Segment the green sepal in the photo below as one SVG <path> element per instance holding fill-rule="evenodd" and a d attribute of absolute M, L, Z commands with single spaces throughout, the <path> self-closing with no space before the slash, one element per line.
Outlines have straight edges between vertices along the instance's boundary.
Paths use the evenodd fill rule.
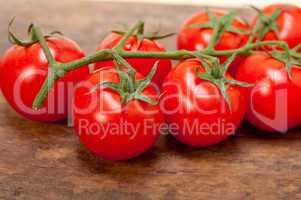
<path fill-rule="evenodd" d="M 136 80 L 136 84 L 135 92 L 131 94 L 130 95 L 128 101 L 134 99 L 138 99 L 142 101 L 144 101 L 153 105 L 155 105 L 159 103 L 159 101 L 152 100 L 151 98 L 147 97 L 146 96 L 142 94 L 144 89 L 150 84 L 153 77 L 157 69 L 159 62 L 160 61 L 156 61 L 153 66 L 151 70 L 147 76 L 144 79 L 140 80 Z"/>
<path fill-rule="evenodd" d="M 156 61 L 153 66 L 149 73 L 144 79 L 140 80 L 136 80 L 136 70 L 124 59 L 115 51 L 112 51 L 112 55 L 114 59 L 114 63 L 115 67 L 117 70 L 120 81 L 119 83 L 105 82 L 98 85 L 94 88 L 98 88 L 100 86 L 107 88 L 109 88 L 119 93 L 123 105 L 128 103 L 130 101 L 136 99 L 144 102 L 149 103 L 152 105 L 156 105 L 160 102 L 155 100 L 154 100 L 144 95 L 143 94 L 143 90 L 150 84 L 153 77 L 157 69 L 159 61 Z M 120 65 L 121 65 L 126 68 L 126 72 L 124 71 Z"/>
<path fill-rule="evenodd" d="M 224 30 L 222 31 L 229 32 L 243 34 L 249 34 L 249 31 L 248 31 L 234 27 L 233 25 L 232 27 L 232 23 L 237 15 L 237 12 L 236 11 L 232 11 L 230 12 L 226 15 L 221 18 L 220 22 L 223 26 Z"/>
<path fill-rule="evenodd" d="M 210 64 L 215 65 L 219 64 L 219 59 L 216 57 L 205 55 L 198 51 L 195 51 L 193 54 L 202 64 L 205 69 L 206 72 L 209 72 L 211 67 Z"/>
<path fill-rule="evenodd" d="M 218 18 L 212 13 L 210 9 L 207 8 L 206 10 L 207 10 L 209 21 L 211 23 L 214 25 L 218 23 Z"/>
<path fill-rule="evenodd" d="M 154 31 L 156 32 L 146 32 L 143 34 L 143 38 L 145 39 L 154 40 L 158 40 L 163 39 L 176 35 L 176 33 L 175 33 L 159 34 L 159 31 Z M 123 35 L 127 32 L 115 30 L 110 31 L 112 32 L 120 35 Z M 136 36 L 136 33 L 132 34 Z"/>
<path fill-rule="evenodd" d="M 253 34 L 255 34 L 257 42 L 263 39 L 266 34 L 270 31 L 273 31 L 279 39 L 279 28 L 277 22 L 277 20 L 280 15 L 282 11 L 282 9 L 281 8 L 277 8 L 270 16 L 265 16 L 263 12 L 259 9 L 255 7 L 251 7 L 258 13 L 258 19 L 254 29 Z"/>
<path fill-rule="evenodd" d="M 234 60 L 236 56 L 236 53 L 234 53 L 223 63 L 222 67 L 223 65 L 224 70 L 224 74 L 222 75 L 226 75 L 225 74 L 228 69 L 230 65 Z"/>
<path fill-rule="evenodd" d="M 224 80 L 222 79 L 218 79 L 220 80 L 217 80 L 215 84 L 216 84 L 225 100 L 227 104 L 230 111 L 231 112 L 232 112 L 231 101 L 230 103 L 229 96 L 227 90 L 228 89 L 228 85 L 226 85 Z"/>
<path fill-rule="evenodd" d="M 244 34 L 249 34 L 249 32 L 248 31 L 237 28 L 229 27 L 225 30 L 228 32 L 239 34 L 246 35 Z"/>
<path fill-rule="evenodd" d="M 140 23 L 142 24 L 137 28 L 138 29 L 131 34 L 137 38 L 137 48 L 139 48 L 144 38 L 145 39 L 154 40 L 158 40 L 173 36 L 176 33 L 170 33 L 162 35 L 159 35 L 159 31 L 151 32 L 145 32 L 144 29 L 144 23 Z M 111 31 L 120 35 L 125 35 L 126 33 L 127 32 L 116 30 Z"/>
<path fill-rule="evenodd" d="M 255 85 L 244 82 L 238 81 L 237 80 L 229 79 L 226 76 L 226 72 L 228 68 L 235 58 L 236 54 L 234 53 L 222 64 L 219 63 L 219 61 L 216 63 L 209 63 L 198 55 L 196 56 L 200 61 L 205 69 L 204 73 L 199 72 L 198 68 L 197 70 L 197 75 L 202 79 L 210 82 L 217 86 L 221 94 L 224 98 L 229 108 L 230 112 L 232 112 L 231 104 L 229 98 L 227 91 L 228 85 L 237 85 L 241 87 L 251 87 Z"/>
<path fill-rule="evenodd" d="M 8 27 L 8 39 L 11 44 L 15 44 L 19 46 L 27 47 L 38 42 L 38 39 L 34 37 L 34 35 L 32 31 L 32 29 L 34 26 L 34 24 L 32 23 L 28 26 L 27 31 L 27 33 L 29 37 L 29 39 L 25 40 L 20 39 L 15 35 L 11 29 L 12 29 L 12 26 L 15 19 L 15 17 L 13 17 L 10 21 Z M 46 38 L 50 37 L 54 35 L 64 35 L 60 32 L 58 31 L 54 31 L 50 33 L 43 36 Z"/>
<path fill-rule="evenodd" d="M 116 60 L 113 60 L 115 67 L 117 70 L 119 76 L 120 82 L 120 87 L 121 89 L 125 89 L 126 85 L 127 87 L 128 78 L 129 78 L 128 76 L 122 69 L 119 65 Z"/>
<path fill-rule="evenodd" d="M 235 11 L 231 11 L 226 15 L 222 16 L 220 20 L 220 23 L 223 24 L 227 26 L 227 25 L 231 25 L 231 23 L 232 23 L 234 19 L 237 14 L 237 12 Z"/>
<path fill-rule="evenodd" d="M 298 52 L 301 48 L 301 43 L 299 43 L 299 44 L 295 46 L 292 50 L 297 53 L 298 53 Z"/>
<path fill-rule="evenodd" d="M 225 82 L 231 85 L 236 85 L 242 87 L 254 87 L 255 85 L 256 84 L 250 83 L 239 81 L 232 79 L 225 79 Z"/>
<path fill-rule="evenodd" d="M 139 81 L 137 85 L 136 90 L 139 94 L 140 93 L 150 84 L 152 79 L 155 74 L 156 70 L 157 72 L 157 66 L 158 68 L 159 61 L 156 61 L 153 66 L 149 73 L 143 80 L 139 80 Z"/>
<path fill-rule="evenodd" d="M 198 71 L 197 70 L 198 76 L 199 77 L 205 80 L 212 82 L 214 78 L 208 73 L 201 73 Z"/>
<path fill-rule="evenodd" d="M 118 83 L 108 82 L 104 82 L 100 83 L 96 85 L 91 89 L 90 93 L 94 92 L 99 88 L 108 88 L 113 90 L 114 91 L 119 93 L 120 95 L 121 90 L 120 85 Z"/>
<path fill-rule="evenodd" d="M 198 73 L 198 77 L 199 77 L 204 80 L 208 81 L 214 84 L 219 90 L 221 94 L 224 98 L 229 108 L 229 109 L 231 113 L 231 103 L 230 103 L 227 91 L 227 87 L 228 87 L 225 83 L 225 82 L 224 78 L 218 79 L 215 78 L 211 75 L 207 73 Z"/>
<path fill-rule="evenodd" d="M 142 23 L 141 26 L 139 26 L 136 32 L 137 42 L 137 48 L 139 48 L 141 44 L 144 37 L 143 34 L 144 36 L 144 23 Z"/>
<path fill-rule="evenodd" d="M 210 65 L 207 60 L 203 59 L 199 59 L 202 65 L 207 73 L 210 73 L 211 71 L 212 70 Z"/>
<path fill-rule="evenodd" d="M 272 57 L 281 62 L 285 64 L 285 68 L 290 77 L 291 77 L 291 69 L 293 65 L 295 65 L 301 67 L 301 59 L 294 56 L 296 53 L 294 49 L 287 51 L 283 51 L 274 49 L 273 51 L 269 52 L 267 51 L 268 54 Z"/>
<path fill-rule="evenodd" d="M 127 86 L 130 92 L 133 92 L 135 87 L 135 82 L 136 70 L 123 58 L 115 51 L 112 51 L 112 55 L 114 59 L 118 63 L 125 67 L 127 72 L 128 78 L 127 80 L 128 86 Z"/>
<path fill-rule="evenodd" d="M 170 37 L 176 35 L 176 33 L 170 33 L 159 35 L 159 33 L 157 32 L 148 32 L 144 33 L 144 38 L 151 40 L 158 40 Z"/>
<path fill-rule="evenodd" d="M 209 23 L 196 24 L 192 24 L 188 26 L 191 28 L 210 29 L 220 29 L 220 32 L 228 32 L 240 34 L 249 34 L 249 31 L 243 30 L 232 26 L 232 23 L 234 19 L 237 14 L 237 12 L 232 11 L 228 13 L 229 14 L 223 16 L 218 19 L 209 9 L 207 13 L 208 13 Z"/>
<path fill-rule="evenodd" d="M 140 94 L 139 96 L 138 94 L 133 96 L 135 97 L 132 99 L 135 99 L 148 103 L 152 105 L 156 105 L 160 102 L 158 101 L 157 101 L 145 96 L 145 95 Z"/>
<path fill-rule="evenodd" d="M 9 23 L 8 28 L 8 39 L 11 44 L 15 44 L 19 46 L 27 47 L 37 42 L 37 40 L 32 40 L 31 38 L 27 40 L 22 40 L 17 37 L 13 32 L 11 29 L 14 21 L 15 19 L 15 17 L 13 17 Z M 31 30 L 33 26 L 33 24 L 30 24 L 28 28 L 27 33 L 30 34 L 31 32 Z"/>

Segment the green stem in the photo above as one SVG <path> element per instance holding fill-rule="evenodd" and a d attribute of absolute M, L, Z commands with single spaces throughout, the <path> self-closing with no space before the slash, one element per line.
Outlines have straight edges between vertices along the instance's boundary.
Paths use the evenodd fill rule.
<path fill-rule="evenodd" d="M 131 52 L 123 51 L 119 53 L 120 56 L 124 58 L 160 58 L 165 59 L 163 58 L 170 59 L 179 60 L 183 59 L 194 58 L 193 53 L 192 51 L 183 50 L 179 50 L 180 51 L 155 52 Z M 62 68 L 67 72 L 82 66 L 88 65 L 96 62 L 108 60 L 114 59 L 113 58 L 111 49 L 105 49 L 100 51 L 99 51 L 92 55 L 67 63 L 61 63 L 59 64 L 61 68 Z"/>
<path fill-rule="evenodd" d="M 47 96 L 49 92 L 53 86 L 57 78 L 56 73 L 57 66 L 56 68 L 57 63 L 53 57 L 45 39 L 39 27 L 33 26 L 32 25 L 32 29 L 33 35 L 38 41 L 42 48 L 45 55 L 47 59 L 49 64 L 48 69 L 48 75 L 41 88 L 34 101 L 32 106 L 33 106 L 34 109 L 39 109 L 43 103 Z"/>
<path fill-rule="evenodd" d="M 33 33 L 35 37 L 38 41 L 42 48 L 47 59 L 50 64 L 52 64 L 56 63 L 56 62 L 52 55 L 50 50 L 44 37 L 39 27 L 35 26 L 33 26 L 32 29 Z"/>
<path fill-rule="evenodd" d="M 54 70 L 49 69 L 48 71 L 48 75 L 43 84 L 33 103 L 32 107 L 37 110 L 38 109 L 41 107 L 48 94 L 50 90 L 54 84 L 56 80 L 56 77 L 53 71 Z"/>
<path fill-rule="evenodd" d="M 102 61 L 109 60 L 113 59 L 112 52 L 112 50 L 110 49 L 105 49 L 100 51 L 99 51 L 92 55 L 90 55 L 80 59 L 66 63 L 60 63 L 61 68 L 65 70 L 67 72 L 82 66 L 88 65 L 97 62 Z"/>
<path fill-rule="evenodd" d="M 301 54 L 298 53 L 294 51 L 292 51 L 291 54 L 292 56 L 298 59 L 301 59 Z"/>
<path fill-rule="evenodd" d="M 217 23 L 214 29 L 214 31 L 208 45 L 207 46 L 206 50 L 214 50 L 215 46 L 217 43 L 220 37 L 222 32 L 223 32 L 223 30 L 220 23 Z"/>
<path fill-rule="evenodd" d="M 179 60 L 183 59 L 194 58 L 194 51 L 182 50 L 174 50 L 176 51 L 156 52 L 136 52 L 122 51 L 119 55 L 124 58 L 149 58 L 170 59 Z M 60 63 L 60 66 L 67 72 L 82 66 L 94 63 L 100 61 L 109 60 L 113 59 L 112 50 L 108 49 L 103 50 L 99 51 L 92 55 L 85 57 L 84 58 L 67 63 Z M 197 52 L 204 55 L 204 57 L 213 56 L 228 56 L 234 54 L 232 53 L 242 54 L 246 53 L 256 47 L 264 46 L 269 45 L 283 45 L 287 43 L 280 41 L 264 41 L 258 42 L 236 49 L 232 50 L 222 50 L 224 51 L 216 50 Z"/>

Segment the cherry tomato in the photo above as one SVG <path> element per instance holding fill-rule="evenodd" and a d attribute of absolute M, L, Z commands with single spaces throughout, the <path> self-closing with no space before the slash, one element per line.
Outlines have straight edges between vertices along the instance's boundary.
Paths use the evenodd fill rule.
<path fill-rule="evenodd" d="M 194 24 L 205 24 L 209 22 L 208 12 L 204 11 L 200 11 L 202 12 L 197 13 L 186 20 L 180 29 L 178 34 L 177 43 L 178 49 L 184 49 L 193 51 L 196 50 L 204 50 L 207 46 L 212 37 L 213 33 L 213 28 L 198 28 L 190 27 Z M 243 46 L 246 42 L 249 37 L 245 34 L 241 34 L 229 32 L 226 31 L 222 34 L 220 39 L 217 43 L 215 47 L 216 50 L 225 50 L 236 49 Z M 245 31 L 249 30 L 249 26 L 239 18 L 237 16 L 232 23 L 232 27 Z M 229 71 L 233 76 L 236 72 L 237 68 L 244 57 L 242 56 L 237 56 L 236 58 L 229 68 Z M 212 14 L 217 17 L 221 17 L 227 14 L 227 11 L 219 10 L 212 10 Z M 221 62 L 225 61 L 226 57 L 221 57 Z"/>
<path fill-rule="evenodd" d="M 177 38 L 178 49 L 195 50 L 202 50 L 206 48 L 212 36 L 213 32 L 213 28 L 195 28 L 190 25 L 197 24 L 204 24 L 209 22 L 208 13 L 204 11 L 201 12 L 197 13 L 191 17 L 187 19 L 181 27 L 179 31 L 178 40 Z M 230 32 L 224 32 L 221 37 L 219 42 L 216 44 L 215 48 L 218 50 L 222 50 L 235 49 L 241 47 L 246 41 L 248 35 L 244 35 Z M 248 30 L 248 25 L 237 17 L 233 21 L 232 25 L 236 28 L 243 30 Z M 218 17 L 224 16 L 228 12 L 220 10 L 215 10 L 211 13 Z"/>
<path fill-rule="evenodd" d="M 160 103 L 162 111 L 170 128 L 170 132 L 174 135 L 176 139 L 185 144 L 190 146 L 203 147 L 216 144 L 223 141 L 233 134 L 242 120 L 245 113 L 245 107 L 246 107 L 244 98 L 241 94 L 240 89 L 236 86 L 228 86 L 227 91 L 229 99 L 229 106 L 228 105 L 224 97 L 216 85 L 197 76 L 197 71 L 203 73 L 204 69 L 198 60 L 190 59 L 179 63 L 175 68 L 171 70 L 163 84 L 162 89 L 164 93 Z M 231 112 L 229 107 L 231 105 Z"/>
<path fill-rule="evenodd" d="M 73 103 L 73 110 L 74 128 L 82 143 L 92 152 L 98 156 L 107 160 L 126 160 L 137 156 L 148 150 L 156 141 L 160 134 L 159 130 L 164 120 L 163 116 L 158 105 L 154 105 L 134 99 L 125 104 L 122 104 L 120 95 L 114 90 L 100 86 L 103 82 L 108 82 L 119 83 L 120 79 L 115 68 L 111 68 L 98 71 L 91 75 L 87 80 L 80 83 L 78 88 L 75 92 Z M 157 93 L 153 86 L 149 84 L 143 91 L 144 95 L 151 98 L 158 99 Z M 141 80 L 142 76 L 138 72 L 135 79 Z"/>
<path fill-rule="evenodd" d="M 255 86 L 250 88 L 245 88 L 246 95 L 248 99 L 248 105 L 246 117 L 247 120 L 256 127 L 267 132 L 284 132 L 298 125 L 301 119 L 301 110 L 299 101 L 301 97 L 301 69 L 296 66 L 292 66 L 291 73 L 291 77 L 289 77 L 287 72 L 283 63 L 262 52 L 258 52 L 249 56 L 242 64 L 239 68 L 237 74 L 237 79 L 243 81 L 256 84 Z"/>
<path fill-rule="evenodd" d="M 10 105 L 20 114 L 26 118 L 37 121 L 50 122 L 62 120 L 67 118 L 68 100 L 71 100 L 71 92 L 73 85 L 87 76 L 88 76 L 89 71 L 87 66 L 75 70 L 68 73 L 63 77 L 58 79 L 58 81 L 51 90 L 40 110 L 36 110 L 32 109 L 32 104 L 48 74 L 48 62 L 42 49 L 38 42 L 28 47 L 25 47 L 14 45 L 6 51 L 2 59 L 0 70 L 0 84 L 2 87 L 2 91 L 4 96 Z M 64 63 L 69 62 L 84 57 L 84 53 L 75 42 L 64 37 L 47 37 L 47 43 L 56 61 Z"/>
<path fill-rule="evenodd" d="M 280 8 L 282 11 L 278 18 L 277 19 L 277 23 L 279 31 L 279 36 L 278 38 L 276 34 L 274 31 L 270 31 L 264 36 L 263 40 L 281 40 L 286 41 L 291 48 L 295 46 L 301 42 L 301 26 L 300 22 L 301 18 L 301 9 L 298 7 L 294 5 L 284 4 L 272 4 L 272 5 L 265 7 L 262 11 L 264 15 L 269 16 L 275 11 L 275 10 Z M 253 27 L 254 27 L 258 18 L 257 16 L 256 16 L 253 21 Z"/>
<path fill-rule="evenodd" d="M 159 52 L 166 51 L 158 42 L 151 40 L 147 39 L 143 39 L 139 46 L 137 41 L 137 37 L 131 36 L 127 41 L 122 50 L 128 51 L 132 51 Z M 148 74 L 155 63 L 159 59 L 153 58 L 126 58 L 127 62 L 133 66 L 138 72 L 144 76 Z M 158 66 L 158 69 L 155 74 L 152 80 L 158 87 L 160 87 L 165 77 L 171 69 L 171 61 L 167 59 L 160 59 Z M 119 34 L 115 33 L 111 33 L 100 43 L 97 49 L 98 50 L 106 49 L 110 49 L 117 45 L 123 36 Z M 102 61 L 95 63 L 95 69 L 100 69 L 98 68 L 109 66 L 113 66 L 113 61 Z"/>

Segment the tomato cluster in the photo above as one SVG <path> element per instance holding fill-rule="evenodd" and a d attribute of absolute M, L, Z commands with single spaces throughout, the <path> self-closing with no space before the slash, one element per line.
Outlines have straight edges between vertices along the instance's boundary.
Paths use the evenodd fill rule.
<path fill-rule="evenodd" d="M 46 122 L 64 121 L 70 113 L 75 131 L 83 144 L 96 155 L 109 160 L 125 160 L 138 156 L 152 147 L 161 133 L 169 132 L 179 141 L 189 146 L 198 147 L 205 147 L 219 143 L 235 133 L 244 118 L 251 124 L 262 131 L 284 133 L 301 123 L 301 107 L 297 104 L 301 96 L 301 70 L 297 62 L 282 55 L 283 47 L 277 47 L 277 56 L 273 55 L 270 50 L 274 51 L 276 47 L 268 46 L 260 47 L 243 55 L 221 55 L 214 60 L 197 55 L 195 58 L 183 59 L 173 67 L 170 59 L 138 56 L 122 58 L 115 51 L 124 37 L 123 32 L 113 32 L 98 45 L 97 51 L 113 49 L 112 57 L 103 61 L 96 60 L 91 74 L 87 65 L 73 70 L 54 74 L 57 79 L 39 110 L 31 108 L 35 98 L 49 75 L 49 62 L 40 43 L 24 44 L 14 38 L 16 44 L 6 51 L 0 61 L 0 84 L 2 92 L 7 101 L 18 113 L 31 120 Z M 225 52 L 241 48 L 255 41 L 283 41 L 298 54 L 301 37 L 301 29 L 299 19 L 301 20 L 301 9 L 295 6 L 278 4 L 269 6 L 260 11 L 250 24 L 236 16 L 231 18 L 229 12 L 223 10 L 205 11 L 197 13 L 185 21 L 181 27 L 177 39 L 178 50 L 188 50 L 192 52 L 214 50 Z M 75 42 L 65 37 L 44 37 L 53 57 L 58 63 L 67 63 L 85 57 L 84 53 Z M 128 37 L 121 47 L 123 52 L 150 52 L 155 53 L 166 52 L 163 46 L 152 37 L 148 37 L 140 31 Z M 258 27 L 260 19 L 264 26 L 256 36 L 252 31 Z M 219 34 L 217 30 L 223 30 Z"/>

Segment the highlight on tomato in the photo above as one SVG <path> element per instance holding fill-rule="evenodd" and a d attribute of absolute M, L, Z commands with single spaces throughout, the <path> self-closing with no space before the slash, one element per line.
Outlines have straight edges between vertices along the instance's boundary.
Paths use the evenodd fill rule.
<path fill-rule="evenodd" d="M 170 132 L 179 141 L 187 145 L 195 147 L 205 147 L 219 143 L 225 140 L 230 136 L 233 135 L 239 126 L 245 114 L 246 104 L 244 97 L 241 93 L 239 85 L 245 85 L 234 80 L 226 71 L 233 59 L 225 63 L 225 66 L 207 66 L 206 62 L 201 62 L 197 59 L 189 59 L 181 62 L 174 68 L 170 72 L 164 81 L 162 90 L 164 94 L 161 100 L 160 106 L 167 123 L 170 128 Z"/>
<path fill-rule="evenodd" d="M 125 51 L 138 52 L 136 51 L 143 52 L 162 52 L 166 51 L 165 49 L 157 40 L 165 38 L 170 36 L 173 34 L 160 35 L 156 32 L 148 32 L 144 33 L 143 29 L 141 32 L 137 32 L 130 36 L 122 48 Z M 158 59 L 154 58 L 126 58 L 126 61 L 140 73 L 144 76 L 147 76 L 153 66 Z M 158 68 L 161 70 L 157 70 L 154 76 L 152 81 L 160 88 L 163 80 L 170 70 L 172 65 L 170 59 L 159 59 Z M 114 31 L 107 36 L 99 45 L 96 50 L 111 49 L 117 45 L 123 37 L 125 33 L 120 31 Z M 109 60 L 110 61 L 102 61 L 95 63 L 95 70 L 104 67 L 110 66 L 114 66 L 113 61 Z"/>
<path fill-rule="evenodd" d="M 63 120 L 67 118 L 69 102 L 67 101 L 71 101 L 72 89 L 76 83 L 84 79 L 89 74 L 89 70 L 87 66 L 76 69 L 66 74 L 57 81 L 40 109 L 36 110 L 32 108 L 33 101 L 41 88 L 48 75 L 48 66 L 49 64 L 39 43 L 32 38 L 30 40 L 26 41 L 19 40 L 14 34 L 9 32 L 10 39 L 14 44 L 4 54 L 1 59 L 0 72 L 0 83 L 3 95 L 12 108 L 25 118 L 36 121 L 51 122 Z M 59 62 L 64 63 L 76 60 L 85 56 L 85 54 L 75 42 L 64 36 L 58 36 L 50 35 L 45 38 L 55 60 Z M 33 37 L 31 31 L 28 36 Z"/>
<path fill-rule="evenodd" d="M 300 124 L 301 120 L 301 109 L 300 105 L 301 93 L 301 68 L 293 64 L 288 66 L 283 62 L 264 52 L 256 52 L 246 58 L 246 59 L 239 68 L 237 74 L 237 79 L 243 81 L 256 84 L 254 87 L 244 88 L 248 103 L 246 117 L 247 121 L 259 129 L 268 132 L 277 132 L 284 133 Z"/>
<path fill-rule="evenodd" d="M 140 155 L 151 148 L 159 137 L 164 118 L 161 112 L 158 104 L 159 98 L 159 94 L 155 86 L 151 82 L 152 77 L 155 73 L 158 63 L 157 62 L 147 77 L 143 76 L 129 67 L 125 68 L 126 62 L 122 61 L 123 65 L 115 63 L 116 67 L 111 67 L 96 71 L 89 78 L 78 85 L 73 102 L 73 112 L 74 128 L 81 141 L 91 152 L 100 157 L 107 160 L 127 160 Z"/>

